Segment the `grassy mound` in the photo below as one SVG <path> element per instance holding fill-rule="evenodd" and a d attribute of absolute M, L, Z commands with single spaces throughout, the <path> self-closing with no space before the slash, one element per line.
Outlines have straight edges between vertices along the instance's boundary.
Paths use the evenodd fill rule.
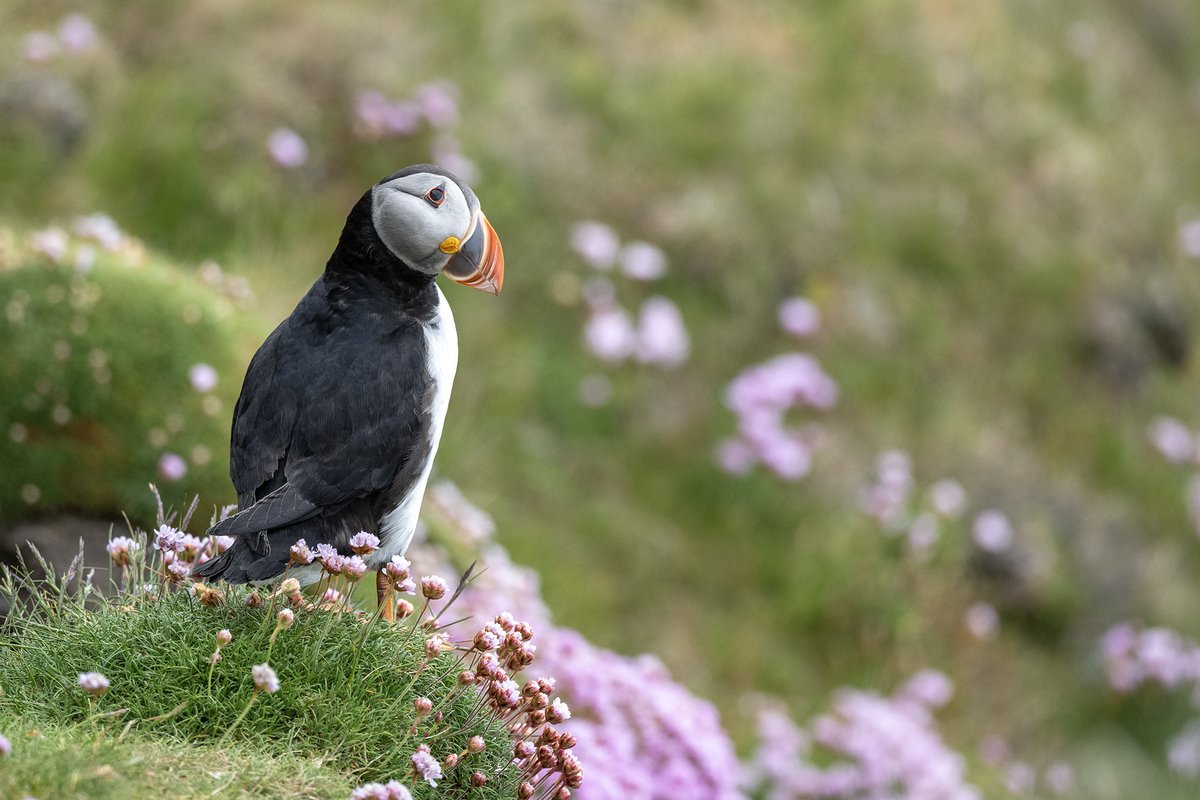
<path fill-rule="evenodd" d="M 296 607 L 294 626 L 277 626 L 276 614 L 287 602 L 280 596 L 251 608 L 245 592 L 232 592 L 211 608 L 180 589 L 121 594 L 113 602 L 95 602 L 84 578 L 76 592 L 53 580 L 23 594 L 0 639 L 0 728 L 13 740 L 16 767 L 0 777 L 0 794 L 11 796 L 145 796 L 169 784 L 171 796 L 193 796 L 219 789 L 229 796 L 346 796 L 354 783 L 400 779 L 411 785 L 415 797 L 489 798 L 514 795 L 518 775 L 508 767 L 513 747 L 508 730 L 483 708 L 474 689 L 453 692 L 462 663 L 453 650 L 427 659 L 424 629 L 368 622 L 354 613 Z M 457 752 L 462 760 L 434 787 L 413 778 L 411 756 L 424 743 L 440 761 Z M 251 667 L 268 661 L 279 676 L 278 692 L 256 690 Z M 77 675 L 95 670 L 107 677 L 111 688 L 97 698 L 80 687 Z M 225 628 L 233 635 L 215 664 L 211 662 L 216 633 Z M 418 696 L 433 700 L 433 714 L 417 716 L 413 703 Z M 470 737 L 482 735 L 487 745 L 483 752 L 467 754 Z M 22 593 L 21 580 L 9 577 L 8 595 Z M 485 787 L 471 786 L 476 770 L 489 778 Z M 74 770 L 62 770 L 63 761 L 81 759 Z M 20 735 L 33 729 L 43 733 L 33 738 Z"/>
<path fill-rule="evenodd" d="M 14 522 L 34 515 L 65 510 L 115 517 L 121 510 L 147 517 L 153 508 L 145 490 L 146 478 L 157 473 L 166 487 L 186 474 L 188 486 L 214 497 L 230 497 L 227 474 L 228 419 L 239 385 L 244 356 L 237 345 L 245 324 L 221 289 L 186 275 L 170 263 L 146 257 L 139 243 L 124 236 L 102 217 L 77 220 L 75 232 L 52 228 L 21 238 L 0 228 L 0 297 L 5 298 L 0 327 L 6 357 L 0 365 L 0 418 L 6 421 L 0 435 L 0 458 L 8 467 L 0 472 L 0 522 Z"/>

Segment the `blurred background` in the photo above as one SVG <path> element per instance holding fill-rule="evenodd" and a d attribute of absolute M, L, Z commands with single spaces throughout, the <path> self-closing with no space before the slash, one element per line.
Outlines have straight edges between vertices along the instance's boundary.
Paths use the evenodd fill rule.
<path fill-rule="evenodd" d="M 585 2 L 393 4 L 207 0 L 144 3 L 7 0 L 0 9 L 0 518 L 8 551 L 20 540 L 104 542 L 112 521 L 152 522 L 151 480 L 176 507 L 200 493 L 202 514 L 236 499 L 227 478 L 228 425 L 248 358 L 320 273 L 350 207 L 375 181 L 407 163 L 438 162 L 470 181 L 504 244 L 508 274 L 500 299 L 447 285 L 460 336 L 461 364 L 436 470 L 490 516 L 513 561 L 535 568 L 556 621 L 621 654 L 654 653 L 689 690 L 712 701 L 742 755 L 756 751 L 755 705 L 770 696 L 801 721 L 827 710 L 839 686 L 886 694 L 927 667 L 950 678 L 954 697 L 936 713 L 939 733 L 985 796 L 1194 797 L 1200 764 L 1200 716 L 1191 699 L 1200 677 L 1200 565 L 1196 332 L 1200 298 L 1200 8 L 1187 0 L 958 4 L 938 0 Z"/>

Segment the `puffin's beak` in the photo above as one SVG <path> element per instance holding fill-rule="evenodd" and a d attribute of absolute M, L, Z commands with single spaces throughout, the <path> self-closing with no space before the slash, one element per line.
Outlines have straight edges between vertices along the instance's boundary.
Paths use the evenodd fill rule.
<path fill-rule="evenodd" d="M 502 248 L 498 236 L 481 211 L 473 233 L 450 260 L 444 269 L 444 273 L 456 282 L 498 295 L 502 288 L 504 272 L 504 261 Z"/>

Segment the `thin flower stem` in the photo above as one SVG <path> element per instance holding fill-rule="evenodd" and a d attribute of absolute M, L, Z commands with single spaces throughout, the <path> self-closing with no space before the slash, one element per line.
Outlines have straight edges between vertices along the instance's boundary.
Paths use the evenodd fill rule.
<path fill-rule="evenodd" d="M 220 745 L 225 745 L 230 739 L 232 735 L 247 715 L 254 704 L 259 694 L 259 691 L 256 687 L 250 699 L 239 715 L 227 730 L 220 740 Z"/>

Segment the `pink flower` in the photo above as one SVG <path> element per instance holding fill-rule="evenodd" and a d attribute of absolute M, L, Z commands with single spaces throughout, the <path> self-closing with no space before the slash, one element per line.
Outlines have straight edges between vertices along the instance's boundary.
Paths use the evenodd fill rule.
<path fill-rule="evenodd" d="M 68 52 L 85 52 L 94 49 L 99 41 L 99 37 L 94 26 L 88 18 L 80 14 L 72 14 L 65 17 L 58 27 L 58 37 Z"/>
<path fill-rule="evenodd" d="M 1186 254 L 1192 257 L 1200 258 L 1200 219 L 1193 219 L 1181 224 L 1179 231 L 1179 239 L 1181 247 Z"/>
<path fill-rule="evenodd" d="M 984 602 L 977 602 L 968 607 L 964 619 L 964 623 L 971 636 L 978 640 L 990 640 L 997 635 L 999 627 L 999 615 L 993 606 Z"/>
<path fill-rule="evenodd" d="M 621 263 L 624 274 L 633 279 L 644 281 L 653 281 L 661 278 L 665 275 L 667 268 L 667 258 L 661 249 L 651 244 L 641 241 L 634 241 L 625 246 L 621 253 Z"/>
<path fill-rule="evenodd" d="M 181 581 L 189 577 L 191 573 L 191 566 L 183 560 L 176 560 L 167 566 L 168 578 L 174 581 Z"/>
<path fill-rule="evenodd" d="M 353 552 L 359 555 L 365 555 L 370 553 L 377 549 L 380 543 L 379 536 L 363 531 L 351 537 L 349 541 L 349 546 Z"/>
<path fill-rule="evenodd" d="M 23 42 L 24 57 L 29 61 L 36 62 L 45 62 L 58 55 L 60 51 L 60 45 L 58 39 L 48 32 L 42 31 L 35 31 L 26 35 Z"/>
<path fill-rule="evenodd" d="M 357 581 L 361 579 L 367 570 L 367 565 L 361 556 L 353 555 L 343 559 L 341 565 L 341 574 L 351 581 Z"/>
<path fill-rule="evenodd" d="M 420 745 L 411 757 L 413 767 L 418 777 L 428 782 L 430 786 L 436 787 L 439 779 L 443 778 L 442 766 L 431 754 L 428 745 Z"/>
<path fill-rule="evenodd" d="M 280 127 L 271 132 L 267 139 L 266 146 L 271 157 L 277 165 L 289 169 L 294 169 L 304 164 L 308 157 L 308 147 L 304 139 L 293 129 L 286 127 Z"/>
<path fill-rule="evenodd" d="M 12 751 L 12 746 L 10 741 L 2 735 L 0 735 L 0 757 L 6 757 L 10 755 Z"/>
<path fill-rule="evenodd" d="M 1012 526 L 1006 515 L 997 510 L 989 509 L 979 514 L 974 522 L 972 536 L 976 545 L 986 551 L 996 553 L 1007 550 L 1012 545 L 1014 536 Z"/>
<path fill-rule="evenodd" d="M 269 693 L 274 693 L 278 691 L 280 686 L 277 676 L 273 669 L 266 663 L 252 666 L 252 678 L 257 690 Z"/>
<path fill-rule="evenodd" d="M 203 363 L 198 363 L 189 368 L 188 378 L 191 385 L 197 392 L 206 393 L 214 389 L 218 381 L 218 375 L 216 370 L 210 365 Z"/>
<path fill-rule="evenodd" d="M 171 482 L 175 482 L 181 479 L 186 475 L 188 468 L 186 461 L 176 453 L 170 452 L 163 453 L 158 462 L 158 473 L 163 479 Z"/>
<path fill-rule="evenodd" d="M 913 676 L 900 690 L 901 696 L 908 698 L 927 706 L 938 707 L 945 705 L 952 697 L 954 690 L 953 682 L 942 672 L 931 669 L 925 669 Z"/>
<path fill-rule="evenodd" d="M 184 536 L 180 531 L 170 526 L 164 524 L 159 527 L 155 534 L 154 549 L 163 552 L 177 552 L 182 549 Z"/>
<path fill-rule="evenodd" d="M 592 268 L 606 270 L 611 268 L 616 260 L 620 247 L 619 238 L 613 229 L 605 224 L 594 221 L 585 221 L 574 224 L 571 233 L 571 246 Z"/>
<path fill-rule="evenodd" d="M 637 334 L 629 313 L 620 307 L 612 307 L 595 311 L 585 325 L 585 336 L 587 343 L 593 354 L 605 361 L 616 363 L 624 360 L 632 355 L 637 345 Z"/>
<path fill-rule="evenodd" d="M 119 566 L 127 566 L 130 562 L 132 554 L 136 552 L 140 547 L 139 543 L 127 536 L 118 536 L 109 541 L 106 547 L 112 561 Z"/>
<path fill-rule="evenodd" d="M 448 591 L 448 587 L 446 581 L 438 575 L 431 575 L 421 578 L 421 589 L 423 596 L 430 600 L 437 600 L 442 598 Z"/>
<path fill-rule="evenodd" d="M 308 548 L 305 539 L 301 538 L 294 543 L 289 549 L 289 559 L 293 564 L 302 565 L 306 565 L 312 563 L 315 558 L 316 554 Z"/>
<path fill-rule="evenodd" d="M 796 297 L 784 301 L 779 305 L 778 316 L 781 327 L 787 332 L 798 337 L 810 336 L 818 332 L 820 325 L 820 313 L 816 306 L 811 300 L 801 297 Z"/>
<path fill-rule="evenodd" d="M 1165 416 L 1159 416 L 1151 422 L 1148 432 L 1151 442 L 1161 455 L 1171 462 L 1177 464 L 1189 461 L 1194 458 L 1196 447 L 1193 435 L 1190 429 L 1177 419 Z"/>
<path fill-rule="evenodd" d="M 648 299 L 641 308 L 637 331 L 636 357 L 640 362 L 658 364 L 669 367 L 675 367 L 687 360 L 690 352 L 690 340 L 680 312 L 677 306 L 667 298 L 656 296 Z"/>
<path fill-rule="evenodd" d="M 78 685 L 86 692 L 94 697 L 99 697 L 105 694 L 108 690 L 110 685 L 108 679 L 101 673 L 92 671 L 78 674 Z"/>
<path fill-rule="evenodd" d="M 218 647 L 228 646 L 232 640 L 232 635 L 230 629 L 220 629 L 214 637 Z"/>
<path fill-rule="evenodd" d="M 392 555 L 391 559 L 383 566 L 387 575 L 395 581 L 402 581 L 408 579 L 410 574 L 410 562 L 401 555 Z"/>
<path fill-rule="evenodd" d="M 434 128 L 445 128 L 454 125 L 458 118 L 458 86 L 451 82 L 444 81 L 418 86 L 415 91 L 415 101 L 422 114 Z"/>
<path fill-rule="evenodd" d="M 965 510 L 967 499 L 965 490 L 959 481 L 951 479 L 941 479 L 932 484 L 928 490 L 929 502 L 935 512 L 948 519 L 957 519 Z"/>

